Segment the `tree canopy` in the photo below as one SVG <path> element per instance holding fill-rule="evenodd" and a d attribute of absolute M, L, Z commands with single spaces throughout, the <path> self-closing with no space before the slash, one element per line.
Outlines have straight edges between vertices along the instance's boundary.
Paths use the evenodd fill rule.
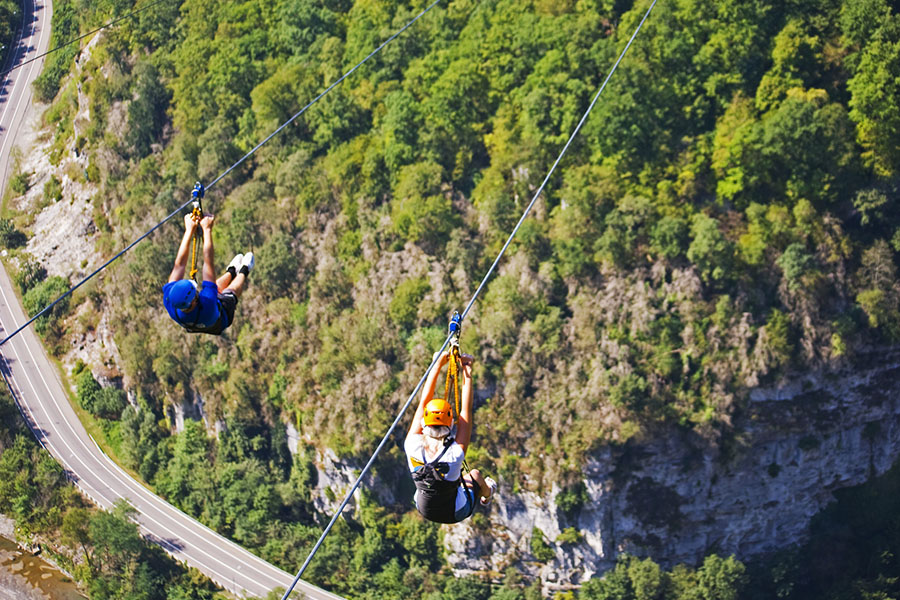
<path fill-rule="evenodd" d="M 866 348 L 900 340 L 900 294 L 895 277 L 900 238 L 898 210 L 900 15 L 889 1 L 678 0 L 659 4 L 463 328 L 462 349 L 476 356 L 476 444 L 486 471 L 502 469 L 507 486 L 539 486 L 577 476 L 587 454 L 605 445 L 638 440 L 661 427 L 692 430 L 713 446 L 736 435 L 735 421 L 750 389 L 802 369 L 840 369 Z M 85 382 L 83 405 L 101 417 L 125 460 L 171 501 L 281 564 L 293 563 L 310 539 L 316 511 L 309 498 L 314 451 L 329 448 L 343 458 L 368 456 L 441 342 L 448 316 L 467 301 L 650 2 L 510 0 L 457 0 L 438 7 L 212 189 L 205 205 L 218 216 L 214 233 L 220 268 L 234 253 L 254 250 L 259 264 L 226 337 L 188 337 L 162 315 L 159 293 L 181 235 L 170 226 L 109 271 L 109 284 L 76 301 L 94 304 L 78 317 L 96 324 L 102 309 L 115 329 L 122 378 L 139 408 Z M 197 179 L 208 182 L 420 10 L 419 2 L 372 0 L 180 0 L 110 30 L 88 55 L 81 77 L 92 117 L 81 142 L 99 190 L 93 201 L 100 248 L 114 249 L 172 210 Z M 405 545 L 434 535 L 426 525 L 411 525 L 404 506 L 339 527 L 333 540 L 353 540 L 353 561 L 386 580 L 409 568 L 403 590 L 434 592 L 415 572 L 426 554 Z M 37 85 L 60 135 L 71 130 L 76 81 L 62 77 L 71 59 L 55 58 Z M 54 4 L 60 35 L 124 12 L 133 3 L 62 0 Z M 169 406 L 202 397 L 206 418 L 223 426 L 217 440 L 194 422 L 173 436 Z M 319 568 L 314 577 L 362 597 L 370 590 L 355 570 Z M 30 307 L 61 285 L 59 277 L 36 282 L 28 273 Z M 291 457 L 283 437 L 288 423 L 313 445 Z M 724 561 L 703 586 L 740 581 L 738 568 Z M 403 460 L 396 448 L 379 461 L 381 473 L 403 472 Z M 653 571 L 629 562 L 644 582 Z M 392 557 L 375 568 L 372 555 Z"/>

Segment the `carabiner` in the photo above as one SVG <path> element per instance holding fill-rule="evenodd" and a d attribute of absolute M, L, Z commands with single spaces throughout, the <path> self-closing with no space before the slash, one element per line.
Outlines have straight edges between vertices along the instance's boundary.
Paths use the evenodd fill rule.
<path fill-rule="evenodd" d="M 452 336 L 450 342 L 452 346 L 456 346 L 458 349 L 459 342 L 459 338 L 461 331 L 461 317 L 458 311 L 455 311 L 449 322 L 448 329 L 448 333 Z"/>

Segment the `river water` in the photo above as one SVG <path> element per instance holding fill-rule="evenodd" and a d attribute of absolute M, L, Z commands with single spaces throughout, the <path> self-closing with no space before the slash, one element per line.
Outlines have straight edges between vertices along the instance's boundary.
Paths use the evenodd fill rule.
<path fill-rule="evenodd" d="M 26 551 L 21 550 L 16 543 L 0 536 L 0 600 L 83 600 L 87 597 L 80 593 L 71 579 L 52 565 Z"/>

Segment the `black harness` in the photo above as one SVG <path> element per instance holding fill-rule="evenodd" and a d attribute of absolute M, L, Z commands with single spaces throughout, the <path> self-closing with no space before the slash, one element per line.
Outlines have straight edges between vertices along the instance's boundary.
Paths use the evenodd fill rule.
<path fill-rule="evenodd" d="M 224 331 L 225 327 L 222 326 L 221 314 L 217 321 L 212 326 L 206 327 L 196 325 L 196 320 L 192 323 L 188 324 L 180 322 L 179 323 L 184 329 L 190 333 L 205 333 L 218 335 Z"/>
<path fill-rule="evenodd" d="M 416 503 L 418 511 L 428 520 L 440 523 L 455 523 L 459 521 L 456 517 L 455 507 L 458 487 L 463 484 L 461 478 L 448 482 L 445 478 L 449 470 L 449 464 L 439 462 L 455 440 L 448 436 L 444 442 L 444 447 L 440 454 L 431 462 L 426 459 L 424 445 L 422 451 L 422 466 L 412 473 L 412 477 L 418 492 L 416 496 Z M 474 494 L 468 487 L 464 485 L 465 493 Z M 474 511 L 474 500 L 471 504 Z M 464 517 L 470 516 L 471 512 Z"/>
<path fill-rule="evenodd" d="M 188 323 L 180 321 L 176 321 L 187 331 L 191 333 L 205 333 L 217 335 L 222 333 L 228 325 L 223 323 L 223 315 L 227 314 L 224 308 L 217 298 L 216 301 L 219 315 L 216 322 L 210 326 L 196 325 L 200 315 L 200 308 L 199 303 L 195 309 L 196 315 L 193 321 Z M 184 315 L 187 314 L 183 312 L 180 314 Z"/>

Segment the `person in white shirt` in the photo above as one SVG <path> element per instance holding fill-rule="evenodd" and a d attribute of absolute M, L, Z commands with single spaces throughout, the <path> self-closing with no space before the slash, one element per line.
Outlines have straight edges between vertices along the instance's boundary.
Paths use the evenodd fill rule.
<path fill-rule="evenodd" d="M 407 435 L 404 446 L 410 471 L 417 488 L 415 499 L 417 509 L 426 519 L 441 523 L 459 523 L 474 513 L 476 493 L 482 505 L 490 504 L 498 484 L 489 477 L 485 478 L 476 468 L 465 475 L 461 473 L 466 451 L 471 438 L 473 407 L 472 366 L 473 356 L 461 354 L 461 403 L 455 438 L 450 435 L 453 422 L 452 408 L 447 400 L 433 398 L 440 369 L 449 361 L 449 353 L 445 352 L 428 374 L 416 413 Z"/>

